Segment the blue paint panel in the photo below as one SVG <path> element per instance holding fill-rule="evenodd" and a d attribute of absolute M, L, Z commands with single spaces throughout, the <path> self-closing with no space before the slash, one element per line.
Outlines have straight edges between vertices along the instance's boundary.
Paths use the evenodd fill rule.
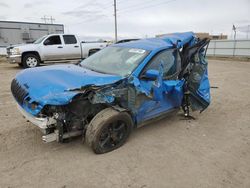
<path fill-rule="evenodd" d="M 68 91 L 70 90 L 80 88 L 85 86 L 90 85 L 100 86 L 113 83 L 122 79 L 122 77 L 120 76 L 105 74 L 98 73 L 84 68 L 79 66 L 73 65 L 55 65 L 53 66 L 47 66 L 29 69 L 20 72 L 16 77 L 17 81 L 22 85 L 28 86 L 29 97 L 31 98 L 30 103 L 34 101 L 40 104 L 37 110 L 32 110 L 28 108 L 23 106 L 28 112 L 34 115 L 38 114 L 43 107 L 48 104 L 51 105 L 64 105 L 69 103 L 75 95 L 79 93 L 76 91 Z"/>
<path fill-rule="evenodd" d="M 197 94 L 204 100 L 208 103 L 210 103 L 210 84 L 209 82 L 207 70 L 206 70 L 201 81 L 201 83 L 199 89 L 197 90 Z"/>
<path fill-rule="evenodd" d="M 184 80 L 161 80 L 159 81 L 139 81 L 140 85 L 137 89 L 142 88 L 143 88 L 143 94 L 144 93 L 148 96 L 148 100 L 145 100 L 137 109 L 136 119 L 138 123 L 142 122 L 174 108 L 181 106 L 182 101 L 183 97 L 183 92 L 182 87 L 184 83 Z M 141 93 L 142 89 L 139 90 Z"/>
<path fill-rule="evenodd" d="M 114 46 L 124 47 L 131 48 L 138 48 L 151 51 L 161 48 L 171 48 L 176 45 L 176 47 L 180 48 L 181 47 L 185 44 L 189 42 L 193 41 L 194 37 L 194 33 L 192 32 L 186 32 L 184 33 L 176 33 L 165 35 L 161 37 L 157 38 L 152 38 L 144 39 L 136 41 L 132 41 L 127 43 L 121 43 L 113 45 Z"/>

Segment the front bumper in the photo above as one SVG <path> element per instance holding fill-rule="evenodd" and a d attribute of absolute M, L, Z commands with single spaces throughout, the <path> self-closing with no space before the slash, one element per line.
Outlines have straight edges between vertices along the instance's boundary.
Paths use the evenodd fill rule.
<path fill-rule="evenodd" d="M 21 63 L 21 55 L 10 55 L 8 56 L 7 57 L 7 61 L 12 64 L 17 63 Z"/>
<path fill-rule="evenodd" d="M 47 128 L 48 128 L 49 124 L 50 125 L 56 124 L 56 119 L 50 117 L 44 118 L 39 118 L 32 115 L 26 112 L 21 106 L 17 105 L 17 107 L 23 116 L 29 121 L 33 124 L 37 126 L 41 129 L 41 131 L 45 133 Z"/>

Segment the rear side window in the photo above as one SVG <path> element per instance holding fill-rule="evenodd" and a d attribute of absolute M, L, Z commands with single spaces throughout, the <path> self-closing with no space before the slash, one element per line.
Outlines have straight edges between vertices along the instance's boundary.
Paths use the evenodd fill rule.
<path fill-rule="evenodd" d="M 44 41 L 44 45 L 60 45 L 61 43 L 61 41 L 60 36 L 56 35 L 57 36 L 52 36 L 48 38 Z"/>
<path fill-rule="evenodd" d="M 64 40 L 65 44 L 76 44 L 77 42 L 76 37 L 73 35 L 63 35 Z"/>

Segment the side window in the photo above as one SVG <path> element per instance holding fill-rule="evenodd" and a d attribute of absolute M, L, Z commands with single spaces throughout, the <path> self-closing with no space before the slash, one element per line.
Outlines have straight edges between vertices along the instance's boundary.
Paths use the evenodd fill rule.
<path fill-rule="evenodd" d="M 176 50 L 170 49 L 172 50 L 166 50 L 162 52 L 161 52 L 154 57 L 151 61 L 149 65 L 150 66 L 147 66 L 146 70 L 148 70 L 152 69 L 160 71 L 160 67 L 162 64 L 163 70 L 163 76 L 164 78 L 175 77 L 175 75 L 177 79 L 177 72 L 179 64 L 180 57 L 178 57 L 179 55 L 178 51 L 175 49 Z"/>
<path fill-rule="evenodd" d="M 76 44 L 77 42 L 77 41 L 74 35 L 63 35 L 63 37 L 65 44 Z"/>
<path fill-rule="evenodd" d="M 60 45 L 61 43 L 61 41 L 60 36 L 56 35 L 57 36 L 52 36 L 48 38 L 44 41 L 44 45 Z"/>

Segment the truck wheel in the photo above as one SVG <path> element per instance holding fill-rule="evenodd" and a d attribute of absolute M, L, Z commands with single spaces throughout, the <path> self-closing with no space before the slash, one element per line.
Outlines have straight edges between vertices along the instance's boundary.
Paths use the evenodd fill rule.
<path fill-rule="evenodd" d="M 118 148 L 124 144 L 129 136 L 133 126 L 133 122 L 130 115 L 126 112 L 121 112 L 117 111 L 112 108 L 106 108 L 98 113 L 91 121 L 87 128 L 85 137 L 86 141 L 86 142 L 93 150 L 96 154 L 102 154 L 108 152 L 109 152 Z"/>
<path fill-rule="evenodd" d="M 23 57 L 23 61 L 22 63 L 25 69 L 26 68 L 31 68 L 39 66 L 40 62 L 40 60 L 38 56 L 33 54 L 27 54 Z"/>

